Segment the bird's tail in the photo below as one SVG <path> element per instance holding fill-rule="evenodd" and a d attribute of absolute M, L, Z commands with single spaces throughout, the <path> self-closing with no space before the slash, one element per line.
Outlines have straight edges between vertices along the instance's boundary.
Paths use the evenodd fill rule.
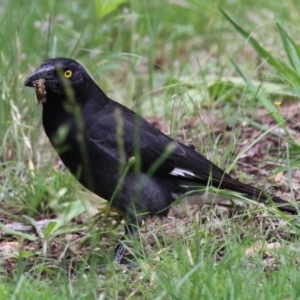
<path fill-rule="evenodd" d="M 250 185 L 242 183 L 238 181 L 233 179 L 233 180 L 236 184 L 231 187 L 231 190 L 236 192 L 241 193 L 250 198 L 259 202 L 269 205 L 275 204 L 278 209 L 282 211 L 287 212 L 294 214 L 299 214 L 300 212 L 299 208 L 296 205 L 294 206 L 287 201 L 277 196 L 273 195 L 271 195 L 260 189 L 254 187 Z"/>

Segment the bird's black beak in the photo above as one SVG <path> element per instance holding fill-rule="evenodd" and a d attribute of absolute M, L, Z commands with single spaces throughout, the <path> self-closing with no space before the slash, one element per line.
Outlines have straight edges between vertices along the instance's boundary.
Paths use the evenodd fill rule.
<path fill-rule="evenodd" d="M 30 87 L 34 87 L 34 83 L 38 80 L 44 80 L 46 86 L 52 83 L 53 83 L 54 80 L 55 66 L 51 65 L 42 65 L 41 67 L 28 76 L 24 82 L 24 85 Z"/>

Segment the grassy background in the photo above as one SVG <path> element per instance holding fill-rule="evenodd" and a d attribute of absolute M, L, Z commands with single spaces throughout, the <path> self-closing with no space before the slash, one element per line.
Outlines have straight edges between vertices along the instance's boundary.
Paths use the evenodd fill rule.
<path fill-rule="evenodd" d="M 84 211 L 84 200 L 90 197 L 60 165 L 43 132 L 41 124 L 41 108 L 37 107 L 34 92 L 23 85 L 24 78 L 48 57 L 72 57 L 84 64 L 92 76 L 109 96 L 147 117 L 155 117 L 166 122 L 170 134 L 175 137 L 187 121 L 198 118 L 197 127 L 189 128 L 196 148 L 227 170 L 236 170 L 235 156 L 231 155 L 236 143 L 228 144 L 220 154 L 218 149 L 221 138 L 215 135 L 215 129 L 200 118 L 202 108 L 209 117 L 216 118 L 216 128 L 219 122 L 231 125 L 233 140 L 240 138 L 241 124 L 254 121 L 258 108 L 265 108 L 286 134 L 282 138 L 290 148 L 290 153 L 280 149 L 276 152 L 284 164 L 283 172 L 297 169 L 299 158 L 299 147 L 273 101 L 296 101 L 300 84 L 298 39 L 300 2 L 296 0 L 276 1 L 241 1 L 233 0 L 207 1 L 200 0 L 106 1 L 53 1 L 16 1 L 2 0 L 0 7 L 1 30 L 0 38 L 0 194 L 2 221 L 23 221 L 25 216 L 37 219 L 58 214 L 68 220 Z M 188 225 L 178 222 L 175 236 L 169 236 L 162 223 L 149 231 L 156 247 L 147 247 L 147 255 L 140 248 L 140 268 L 133 270 L 120 270 L 110 263 L 104 275 L 99 276 L 93 272 L 86 274 L 81 268 L 76 273 L 69 271 L 68 266 L 62 271 L 52 267 L 46 251 L 41 253 L 20 250 L 17 255 L 17 268 L 8 274 L 4 257 L 1 264 L 0 299 L 262 299 L 295 299 L 299 297 L 299 244 L 296 239 L 297 227 L 286 219 L 293 237 L 289 242 L 274 233 L 277 227 L 268 218 L 268 227 L 251 225 L 257 221 L 254 213 L 240 215 L 232 218 L 219 212 L 209 213 L 205 210 L 190 216 Z M 103 261 L 109 261 L 116 237 L 111 239 L 108 245 L 97 244 L 100 239 L 91 225 L 84 239 L 97 245 L 95 252 Z M 48 228 L 48 232 L 40 234 L 39 240 L 47 249 L 57 233 L 69 234 L 72 229 Z M 245 253 L 258 241 L 268 244 L 277 242 L 281 245 L 271 250 L 272 263 L 265 265 L 265 244 L 249 255 Z M 219 9 L 219 5 L 242 27 L 234 26 Z M 250 33 L 263 48 L 241 35 L 243 29 Z M 283 34 L 276 22 L 289 27 L 287 35 Z M 266 55 L 273 58 L 275 63 L 266 60 Z M 25 239 L 22 235 L 14 238 L 19 241 Z M 199 133 L 207 131 L 203 138 Z M 262 89 L 261 81 L 267 82 Z M 30 264 L 26 257 L 31 256 Z M 205 217 L 205 224 L 200 224 Z"/>

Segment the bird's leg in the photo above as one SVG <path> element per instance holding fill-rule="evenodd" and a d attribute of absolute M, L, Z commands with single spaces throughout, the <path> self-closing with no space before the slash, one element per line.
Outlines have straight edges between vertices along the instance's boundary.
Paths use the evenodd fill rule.
<path fill-rule="evenodd" d="M 125 234 L 118 245 L 116 246 L 114 256 L 114 261 L 118 263 L 118 264 L 122 264 L 122 261 L 123 260 L 125 251 L 126 251 L 127 245 L 126 245 L 129 239 L 131 239 L 134 235 L 137 229 L 137 225 L 135 225 L 131 223 L 125 225 Z M 130 264 L 123 264 L 124 265 L 128 267 L 133 267 L 133 266 L 130 262 Z M 134 265 L 136 268 L 136 264 Z"/>
<path fill-rule="evenodd" d="M 134 262 L 122 262 L 126 249 L 128 246 L 126 245 L 129 240 L 133 237 L 137 229 L 137 225 L 133 225 L 132 223 L 130 224 L 126 224 L 125 227 L 125 233 L 120 242 L 116 247 L 115 249 L 114 256 L 114 261 L 120 265 L 124 266 L 128 268 L 135 268 L 139 265 L 138 264 Z M 97 266 L 96 271 L 97 273 L 101 273 L 105 270 L 107 266 L 105 265 L 101 265 Z M 85 267 L 85 271 L 90 271 L 90 267 L 89 265 Z"/>

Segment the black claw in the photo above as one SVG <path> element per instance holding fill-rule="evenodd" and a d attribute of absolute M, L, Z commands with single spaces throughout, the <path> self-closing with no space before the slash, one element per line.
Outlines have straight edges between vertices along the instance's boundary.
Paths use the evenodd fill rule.
<path fill-rule="evenodd" d="M 126 250 L 124 246 L 121 241 L 120 245 L 119 243 L 115 249 L 114 257 L 114 261 L 119 264 L 121 264 L 124 257 L 125 251 Z"/>

